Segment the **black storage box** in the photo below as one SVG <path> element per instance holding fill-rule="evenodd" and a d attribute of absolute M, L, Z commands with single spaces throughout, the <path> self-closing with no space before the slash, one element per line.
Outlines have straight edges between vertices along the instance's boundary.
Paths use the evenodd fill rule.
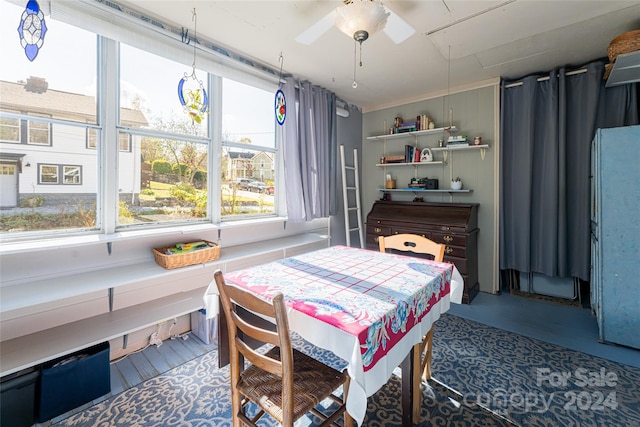
<path fill-rule="evenodd" d="M 105 342 L 43 364 L 40 380 L 38 422 L 44 422 L 80 406 L 111 391 L 110 374 L 109 343 Z"/>
<path fill-rule="evenodd" d="M 36 383 L 40 372 L 35 368 L 29 368 L 3 377 L 0 386 L 1 393 L 0 402 L 0 425 L 4 426 L 21 427 L 30 427 L 34 424 L 35 420 Z"/>

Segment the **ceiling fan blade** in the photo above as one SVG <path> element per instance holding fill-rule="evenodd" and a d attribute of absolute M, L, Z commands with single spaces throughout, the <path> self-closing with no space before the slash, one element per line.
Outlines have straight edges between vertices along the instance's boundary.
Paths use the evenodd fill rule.
<path fill-rule="evenodd" d="M 320 37 L 325 33 L 332 27 L 334 26 L 336 19 L 336 12 L 334 8 L 329 13 L 314 24 L 306 30 L 297 36 L 295 40 L 299 43 L 309 45 L 316 41 Z"/>
<path fill-rule="evenodd" d="M 404 41 L 408 38 L 415 33 L 415 29 L 411 25 L 401 18 L 394 12 L 385 5 L 386 10 L 390 13 L 385 27 L 383 30 L 388 37 L 395 43 L 398 44 Z"/>

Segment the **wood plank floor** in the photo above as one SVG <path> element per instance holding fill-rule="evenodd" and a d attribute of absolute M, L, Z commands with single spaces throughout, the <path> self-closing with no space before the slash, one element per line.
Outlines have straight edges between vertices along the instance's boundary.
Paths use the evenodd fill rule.
<path fill-rule="evenodd" d="M 146 380 L 152 378 L 199 356 L 204 354 L 214 348 L 214 344 L 204 344 L 196 335 L 189 334 L 187 339 L 180 338 L 165 340 L 160 347 L 151 346 L 140 352 L 132 354 L 116 362 L 111 364 L 111 377 L 112 395 L 117 394 Z"/>

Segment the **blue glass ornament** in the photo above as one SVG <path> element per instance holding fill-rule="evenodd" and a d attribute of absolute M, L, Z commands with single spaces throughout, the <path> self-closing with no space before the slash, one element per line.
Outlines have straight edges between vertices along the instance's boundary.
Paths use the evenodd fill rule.
<path fill-rule="evenodd" d="M 24 48 L 26 56 L 30 61 L 34 60 L 43 44 L 47 29 L 43 14 L 36 0 L 29 0 L 21 17 L 21 21 L 17 30 L 19 34 L 21 46 Z"/>

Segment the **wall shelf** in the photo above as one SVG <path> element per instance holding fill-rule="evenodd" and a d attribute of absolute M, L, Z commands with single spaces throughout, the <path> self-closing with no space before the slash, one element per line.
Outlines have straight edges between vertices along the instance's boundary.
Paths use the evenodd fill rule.
<path fill-rule="evenodd" d="M 403 138 L 408 136 L 412 136 L 416 137 L 424 135 L 441 133 L 451 131 L 456 131 L 456 126 L 450 126 L 452 127 L 447 127 L 416 131 L 406 132 L 395 134 L 390 134 L 374 136 L 366 137 L 367 140 L 379 140 L 398 139 Z"/>
<path fill-rule="evenodd" d="M 409 188 L 393 189 L 379 188 L 379 192 L 383 192 L 416 193 L 420 192 L 420 193 L 424 192 L 441 193 L 470 193 L 474 190 L 468 189 L 462 189 L 458 190 L 448 189 L 436 189 L 438 190 L 430 189 L 419 189 Z"/>
<path fill-rule="evenodd" d="M 382 163 L 376 164 L 376 166 L 381 167 L 385 167 L 406 166 L 421 166 L 436 165 L 440 165 L 444 163 L 443 161 L 433 161 L 429 162 L 422 162 L 400 163 Z"/>
<path fill-rule="evenodd" d="M 454 144 L 452 145 L 448 145 L 445 147 L 437 147 L 431 148 L 431 152 L 443 152 L 443 158 L 446 162 L 448 152 L 453 151 L 476 150 L 481 150 L 481 159 L 484 160 L 487 148 L 490 146 L 486 144 L 478 145 Z"/>

